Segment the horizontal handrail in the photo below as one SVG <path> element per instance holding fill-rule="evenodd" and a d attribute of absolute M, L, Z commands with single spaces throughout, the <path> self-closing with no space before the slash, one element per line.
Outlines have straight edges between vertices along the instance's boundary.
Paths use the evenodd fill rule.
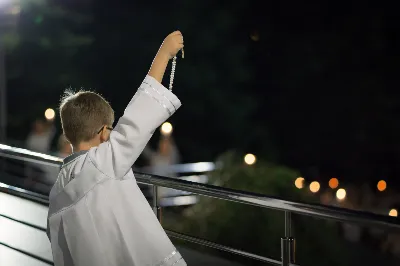
<path fill-rule="evenodd" d="M 8 185 L 0 182 L 0 192 L 5 192 L 9 194 L 23 198 L 39 203 L 46 205 L 49 205 L 49 200 L 47 196 L 27 190 L 13 186 Z"/>
<path fill-rule="evenodd" d="M 400 224 L 396 218 L 377 214 L 333 207 L 307 203 L 291 201 L 286 200 L 276 197 L 267 196 L 262 194 L 253 193 L 205 184 L 197 183 L 176 179 L 135 172 L 135 176 L 137 181 L 144 184 L 161 186 L 169 188 L 191 192 L 199 195 L 211 197 L 260 207 L 292 212 L 313 217 L 339 221 L 343 222 L 347 222 L 370 226 L 376 226 L 391 229 L 400 229 Z M 23 149 L 15 148 L 5 145 L 0 144 L 0 156 L 6 155 L 13 156 L 13 158 L 23 160 L 27 157 L 30 159 L 50 163 L 61 163 L 61 159 L 56 157 L 32 152 Z"/>
<path fill-rule="evenodd" d="M 34 180 L 40 185 L 34 187 L 43 193 L 47 193 L 50 191 L 51 185 L 48 181 L 55 177 L 53 170 L 57 171 L 60 167 L 63 161 L 61 158 L 45 154 L 30 151 L 26 149 L 18 148 L 7 145 L 0 144 L 0 158 L 10 159 L 17 162 L 26 163 L 40 167 L 38 170 L 44 170 L 44 174 L 47 178 Z M 194 182 L 206 183 L 208 180 L 206 173 L 215 170 L 217 166 L 212 162 L 199 162 L 195 163 L 188 163 L 162 166 L 140 167 L 133 166 L 131 170 L 148 173 L 150 174 L 155 172 L 160 173 L 172 173 L 182 179 L 190 179 Z M 170 190 L 164 193 L 160 205 L 164 207 L 173 206 L 191 205 L 196 203 L 198 200 L 198 196 L 194 195 L 186 199 L 181 198 L 191 192 L 175 191 Z M 19 177 L 15 172 L 15 168 L 7 168 L 7 173 L 13 173 L 14 176 Z M 27 173 L 23 172 L 19 174 L 22 176 Z M 49 175 L 47 171 L 51 171 L 52 176 Z M 18 182 L 13 184 L 17 186 Z"/>
<path fill-rule="evenodd" d="M 0 156 L 5 158 L 14 159 L 26 162 L 36 163 L 38 164 L 58 167 L 61 165 L 63 160 L 61 158 L 45 154 L 35 152 L 25 149 L 15 147 L 7 146 L 9 145 L 0 144 Z"/>
<path fill-rule="evenodd" d="M 195 237 L 169 230 L 165 230 L 168 235 L 169 236 L 173 238 L 182 240 L 203 246 L 204 246 L 222 251 L 249 258 L 260 261 L 266 263 L 270 265 L 281 265 L 281 261 L 276 260 L 257 255 L 240 250 L 236 249 L 226 246 Z M 296 266 L 295 264 L 291 264 L 291 266 Z"/>
<path fill-rule="evenodd" d="M 165 231 L 169 237 L 182 240 L 193 243 L 227 252 L 237 255 L 245 257 L 274 265 L 281 265 L 281 262 L 273 259 L 261 256 L 244 251 L 232 248 L 231 247 L 219 244 L 206 240 L 177 232 L 169 230 L 165 230 Z M 17 188 L 12 186 L 8 186 L 0 182 L 0 187 L 8 187 L 4 192 L 31 200 L 39 195 L 31 191 L 26 190 Z M 34 228 L 43 232 L 46 232 L 46 228 L 41 227 L 28 222 L 17 219 L 0 213 L 0 217 Z M 35 258 L 42 259 L 35 255 L 25 252 L 22 253 Z M 23 252 L 18 249 L 12 248 L 20 252 Z M 39 197 L 38 200 L 42 200 L 42 197 Z M 296 266 L 295 264 L 291 264 L 291 266 Z M 45 261 L 43 262 L 49 263 L 49 261 Z"/>
<path fill-rule="evenodd" d="M 0 157 L 18 160 L 26 162 L 35 163 L 40 165 L 44 165 L 52 167 L 60 167 L 64 159 L 57 157 L 41 153 L 34 152 L 26 149 L 18 148 L 2 144 L 0 144 Z M 179 164 L 167 166 L 148 167 L 148 166 L 139 168 L 133 167 L 134 170 L 138 170 L 144 172 L 160 171 L 164 171 L 184 174 L 187 173 L 196 173 L 209 172 L 215 170 L 216 168 L 215 164 L 211 162 L 199 162 L 193 163 Z"/>
<path fill-rule="evenodd" d="M 216 168 L 215 164 L 211 162 L 199 162 L 195 163 L 179 164 L 167 166 L 158 166 L 154 167 L 152 166 L 148 166 L 137 169 L 139 171 L 143 172 L 160 171 L 164 171 L 178 173 L 192 173 L 207 172 L 214 171 Z"/>
<path fill-rule="evenodd" d="M 140 183 L 150 185 L 154 185 L 192 192 L 199 195 L 211 197 L 259 207 L 291 212 L 313 217 L 339 221 L 343 222 L 347 222 L 370 226 L 375 226 L 393 229 L 400 229 L 400 225 L 396 218 L 371 213 L 333 207 L 307 203 L 291 201 L 265 195 L 237 190 L 205 184 L 197 183 L 193 183 L 188 181 L 152 175 L 140 173 L 135 173 L 136 180 Z"/>

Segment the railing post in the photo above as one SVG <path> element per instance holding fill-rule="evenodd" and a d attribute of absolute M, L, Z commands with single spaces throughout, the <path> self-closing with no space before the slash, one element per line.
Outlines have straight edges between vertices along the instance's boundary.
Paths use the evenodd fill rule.
<path fill-rule="evenodd" d="M 157 217 L 157 218 L 161 223 L 161 207 L 159 206 L 158 199 L 158 187 L 157 185 L 153 185 L 153 210 L 155 214 Z"/>
<path fill-rule="evenodd" d="M 285 211 L 285 237 L 281 239 L 281 254 L 282 266 L 288 266 L 295 263 L 295 240 L 292 236 L 291 227 L 291 212 L 287 211 Z"/>

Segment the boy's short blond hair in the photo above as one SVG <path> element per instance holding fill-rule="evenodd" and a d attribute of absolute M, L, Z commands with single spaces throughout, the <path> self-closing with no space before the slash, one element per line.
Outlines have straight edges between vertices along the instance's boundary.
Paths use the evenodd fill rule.
<path fill-rule="evenodd" d="M 70 143 L 67 138 L 66 138 L 64 134 L 60 135 L 60 136 L 58 140 L 57 147 L 58 145 L 58 150 L 61 150 L 59 151 L 63 150 L 64 146 L 70 144 Z"/>
<path fill-rule="evenodd" d="M 70 90 L 66 90 L 61 100 L 60 107 L 60 114 L 63 131 L 65 136 L 72 145 L 75 146 L 84 141 L 89 141 L 95 137 L 103 126 L 112 126 L 114 119 L 114 112 L 109 103 L 100 95 L 94 92 L 81 90 L 76 93 Z"/>

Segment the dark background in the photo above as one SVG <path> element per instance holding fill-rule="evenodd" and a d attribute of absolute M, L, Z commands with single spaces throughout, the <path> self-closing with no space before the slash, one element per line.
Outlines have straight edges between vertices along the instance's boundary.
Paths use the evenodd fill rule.
<path fill-rule="evenodd" d="M 311 202 L 378 213 L 386 216 L 392 208 L 400 208 L 397 197 L 399 186 L 399 137 L 400 133 L 398 80 L 399 60 L 399 22 L 396 5 L 382 2 L 371 4 L 353 1 L 345 3 L 333 2 L 303 3 L 299 1 L 226 1 L 206 0 L 178 1 L 22 0 L 19 13 L 0 6 L 1 36 L 7 52 L 6 61 L 9 145 L 23 145 L 34 119 L 42 117 L 46 108 L 57 108 L 60 97 L 66 88 L 95 90 L 109 99 L 119 118 L 145 76 L 163 39 L 172 31 L 181 30 L 185 40 L 185 59 L 178 59 L 174 85 L 174 90 L 184 105 L 170 120 L 174 127 L 174 137 L 184 162 L 215 161 L 217 157 L 226 167 L 208 174 L 209 183 L 229 188 L 255 192 L 288 200 Z M 165 208 L 163 227 L 280 260 L 280 239 L 283 234 L 283 214 L 202 197 L 198 203 L 185 209 Z M 385 260 L 392 258 L 394 244 L 400 241 L 399 234 L 386 231 L 377 235 L 368 227 L 354 227 L 293 215 L 293 227 L 300 265 L 399 265 Z M 300 191 L 292 183 L 300 175 L 306 179 L 306 185 L 313 180 L 321 181 L 321 190 L 313 195 L 307 187 Z M 328 189 L 328 179 L 336 176 L 347 193 L 346 201 L 335 200 L 336 189 Z M 257 164 L 250 167 L 243 165 L 243 157 L 247 152 L 257 155 Z M 377 194 L 376 184 L 381 178 L 387 181 L 389 189 Z M 355 243 L 348 239 L 353 232 L 360 234 Z M 155 146 L 159 137 L 157 133 L 150 142 Z M 165 76 L 164 85 L 168 85 L 170 68 Z M 60 135 L 60 123 L 57 117 L 56 124 Z"/>
<path fill-rule="evenodd" d="M 379 179 L 385 179 L 390 187 L 399 185 L 399 100 L 397 72 L 399 68 L 398 37 L 399 18 L 394 5 L 359 2 L 336 3 L 322 2 L 304 3 L 297 1 L 216 1 L 212 0 L 192 1 L 94 1 L 61 0 L 48 2 L 34 1 L 21 2 L 21 11 L 15 27 L 8 29 L 6 34 L 9 117 L 8 135 L 10 139 L 23 140 L 29 132 L 29 127 L 34 118 L 43 116 L 44 110 L 49 107 L 56 108 L 62 91 L 67 87 L 94 89 L 110 100 L 119 117 L 144 77 L 159 46 L 166 35 L 177 29 L 181 30 L 185 38 L 185 59 L 178 59 L 174 91 L 183 102 L 183 107 L 171 120 L 175 129 L 175 138 L 185 162 L 211 161 L 224 151 L 234 149 L 242 153 L 251 152 L 264 159 L 299 169 L 306 178 L 325 181 L 334 176 L 345 182 L 354 184 L 368 182 L 373 187 Z M 169 75 L 166 75 L 164 84 L 168 84 Z"/>

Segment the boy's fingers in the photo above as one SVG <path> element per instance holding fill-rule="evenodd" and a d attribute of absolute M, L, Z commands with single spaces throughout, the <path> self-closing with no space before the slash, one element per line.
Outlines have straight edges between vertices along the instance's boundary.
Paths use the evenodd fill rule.
<path fill-rule="evenodd" d="M 181 44 L 184 42 L 183 36 L 181 35 L 177 35 L 174 37 L 176 37 L 178 42 Z"/>

